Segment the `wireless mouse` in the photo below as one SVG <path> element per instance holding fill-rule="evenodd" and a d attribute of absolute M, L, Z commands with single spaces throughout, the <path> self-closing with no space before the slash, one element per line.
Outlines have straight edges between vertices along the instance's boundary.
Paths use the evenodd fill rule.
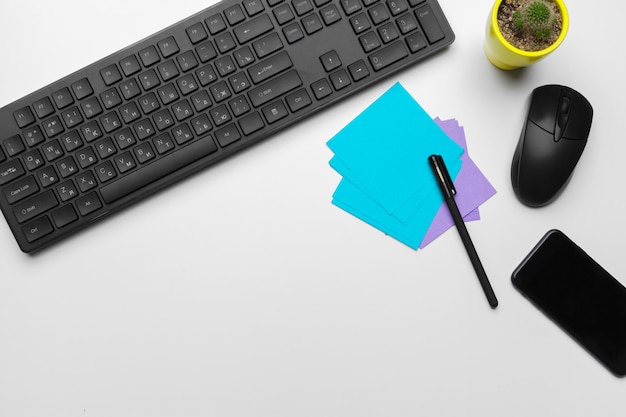
<path fill-rule="evenodd" d="M 512 186 L 517 197 L 524 204 L 531 207 L 541 207 L 553 202 L 568 184 L 574 169 L 586 145 L 590 130 L 593 116 L 593 108 L 585 97 L 570 87 L 558 85 L 546 85 L 537 88 L 532 92 L 527 114 L 512 162 L 511 173 Z"/>

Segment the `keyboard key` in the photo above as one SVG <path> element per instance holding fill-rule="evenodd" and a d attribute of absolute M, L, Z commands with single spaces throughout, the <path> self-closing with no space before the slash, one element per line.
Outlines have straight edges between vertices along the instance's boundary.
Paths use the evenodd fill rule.
<path fill-rule="evenodd" d="M 77 149 L 83 145 L 83 143 L 77 131 L 73 130 L 60 136 L 60 140 L 64 147 L 67 152 L 71 152 Z"/>
<path fill-rule="evenodd" d="M 62 109 L 74 103 L 74 100 L 68 88 L 63 88 L 59 90 L 52 94 L 52 97 L 58 109 Z"/>
<path fill-rule="evenodd" d="M 307 34 L 310 35 L 322 29 L 323 27 L 322 23 L 319 17 L 316 13 L 311 14 L 302 19 L 302 24 Z"/>
<path fill-rule="evenodd" d="M 216 14 L 205 20 L 205 22 L 210 32 L 213 36 L 214 35 L 220 32 L 225 29 L 226 29 L 226 24 L 224 20 L 220 14 Z"/>
<path fill-rule="evenodd" d="M 364 52 L 370 52 L 379 47 L 380 47 L 380 42 L 377 35 L 371 31 L 358 38 L 361 44 Z"/>
<path fill-rule="evenodd" d="M 160 61 L 160 57 L 157 50 L 154 46 L 150 46 L 139 51 L 139 57 L 144 67 L 148 67 Z"/>
<path fill-rule="evenodd" d="M 4 148 L 6 149 L 8 156 L 13 156 L 22 152 L 26 149 L 24 143 L 19 135 L 15 135 L 3 141 Z"/>
<path fill-rule="evenodd" d="M 223 148 L 241 139 L 241 136 L 235 124 L 230 124 L 215 131 L 216 139 L 222 148 Z"/>
<path fill-rule="evenodd" d="M 285 106 L 281 100 L 278 100 L 263 108 L 262 112 L 268 124 L 271 124 L 287 116 L 288 112 Z"/>
<path fill-rule="evenodd" d="M 14 182 L 4 189 L 4 194 L 6 199 L 9 204 L 13 204 L 39 191 L 39 188 L 35 179 L 32 175 Z"/>
<path fill-rule="evenodd" d="M 176 152 L 163 157 L 105 186 L 101 190 L 101 194 L 105 203 L 110 204 L 145 186 L 150 184 L 169 174 L 194 162 L 216 151 L 217 147 L 210 136 L 206 136 L 186 146 L 181 148 Z"/>
<path fill-rule="evenodd" d="M 172 130 L 172 134 L 175 140 L 178 145 L 182 145 L 188 142 L 194 138 L 193 134 L 187 124 L 183 124 L 178 127 Z"/>
<path fill-rule="evenodd" d="M 20 203 L 12 209 L 18 223 L 23 223 L 37 216 L 58 205 L 58 202 L 52 190 L 48 190 Z"/>
<path fill-rule="evenodd" d="M 337 52 L 333 50 L 321 56 L 320 60 L 326 72 L 329 72 L 341 66 L 342 64 Z"/>
<path fill-rule="evenodd" d="M 96 211 L 102 207 L 100 200 L 95 192 L 90 193 L 76 200 L 75 204 L 79 212 L 82 216 L 86 216 Z"/>
<path fill-rule="evenodd" d="M 231 26 L 233 26 L 241 22 L 247 18 L 244 12 L 239 4 L 236 4 L 230 7 L 229 7 L 224 10 L 224 15 Z"/>
<path fill-rule="evenodd" d="M 190 40 L 194 45 L 201 41 L 206 39 L 208 36 L 204 27 L 202 23 L 199 22 L 191 26 L 186 29 L 186 32 Z"/>
<path fill-rule="evenodd" d="M 416 32 L 406 38 L 406 42 L 412 54 L 422 49 L 427 47 L 428 45 L 423 36 L 421 32 Z"/>
<path fill-rule="evenodd" d="M 55 112 L 55 110 L 52 103 L 48 97 L 45 97 L 33 103 L 33 107 L 39 118 L 43 118 Z"/>
<path fill-rule="evenodd" d="M 109 137 L 107 137 L 95 143 L 95 147 L 101 159 L 104 159 L 110 156 L 115 154 L 117 152 L 117 148 L 115 146 L 113 140 Z"/>
<path fill-rule="evenodd" d="M 61 145 L 57 139 L 49 142 L 44 145 L 43 149 L 43 153 L 47 161 L 51 162 L 63 156 L 64 154 L 63 149 Z"/>
<path fill-rule="evenodd" d="M 264 61 L 254 65 L 249 68 L 248 71 L 251 81 L 256 84 L 260 83 L 273 76 L 280 73 L 293 66 L 293 64 L 287 52 L 283 51 L 271 57 Z"/>
<path fill-rule="evenodd" d="M 85 100 L 80 104 L 84 114 L 89 119 L 94 117 L 102 113 L 102 108 L 97 98 L 98 97 L 92 97 L 86 100 Z"/>
<path fill-rule="evenodd" d="M 407 50 L 401 42 L 397 41 L 382 49 L 373 53 L 369 57 L 370 63 L 371 63 L 375 71 L 379 71 L 400 60 L 404 58 L 408 55 Z"/>
<path fill-rule="evenodd" d="M 385 24 L 378 28 L 378 32 L 383 44 L 389 43 L 399 37 L 399 34 L 397 30 L 394 22 L 390 22 Z"/>
<path fill-rule="evenodd" d="M 235 48 L 237 45 L 235 41 L 230 32 L 226 32 L 217 36 L 213 39 L 218 50 L 223 54 Z"/>
<path fill-rule="evenodd" d="M 434 14 L 431 7 L 427 5 L 416 10 L 415 13 L 424 31 L 428 40 L 431 44 L 443 39 L 445 35 Z"/>
<path fill-rule="evenodd" d="M 291 70 L 286 73 L 267 82 L 249 91 L 248 95 L 252 103 L 256 108 L 302 85 L 302 82 L 296 70 Z"/>
<path fill-rule="evenodd" d="M 73 175 L 78 172 L 78 168 L 72 156 L 68 156 L 56 164 L 58 171 L 63 178 Z"/>
<path fill-rule="evenodd" d="M 408 6 L 405 0 L 387 0 L 387 5 L 393 16 L 396 16 L 408 10 Z"/>
<path fill-rule="evenodd" d="M 132 55 L 128 57 L 123 59 L 119 63 L 122 70 L 127 77 L 132 75 L 140 71 L 141 67 L 139 62 L 136 56 Z"/>
<path fill-rule="evenodd" d="M 205 63 L 216 57 L 217 53 L 212 43 L 209 41 L 200 45 L 196 48 L 196 52 L 201 62 Z"/>
<path fill-rule="evenodd" d="M 27 126 L 31 124 L 36 120 L 30 108 L 29 107 L 25 107 L 18 110 L 13 113 L 14 118 L 19 127 L 22 128 Z"/>
<path fill-rule="evenodd" d="M 311 88 L 316 98 L 316 99 L 320 100 L 334 93 L 327 79 L 321 79 L 311 84 Z"/>
<path fill-rule="evenodd" d="M 304 38 L 304 33 L 299 23 L 298 22 L 294 22 L 283 28 L 283 33 L 288 43 L 292 44 L 303 38 Z"/>
<path fill-rule="evenodd" d="M 162 63 L 157 66 L 159 74 L 160 74 L 163 81 L 168 81 L 178 76 L 179 74 L 178 68 L 173 60 L 169 60 Z"/>
<path fill-rule="evenodd" d="M 263 11 L 264 7 L 261 0 L 244 0 L 243 4 L 245 9 L 249 16 L 253 16 Z"/>
<path fill-rule="evenodd" d="M 87 78 L 84 78 L 72 84 L 71 86 L 75 96 L 79 100 L 80 100 L 93 94 L 93 90 L 91 85 Z"/>
<path fill-rule="evenodd" d="M 355 34 L 360 34 L 371 28 L 370 22 L 365 13 L 360 13 L 350 19 L 350 23 L 353 29 Z"/>
<path fill-rule="evenodd" d="M 154 69 L 150 69 L 145 71 L 138 76 L 139 80 L 142 86 L 144 91 L 148 91 L 151 89 L 160 85 L 160 80 L 155 70 Z"/>
<path fill-rule="evenodd" d="M 81 192 L 83 193 L 92 189 L 97 186 L 97 181 L 91 171 L 86 171 L 80 174 L 75 177 L 75 180 Z"/>
<path fill-rule="evenodd" d="M 244 135 L 249 135 L 259 130 L 264 127 L 264 123 L 261 117 L 258 112 L 254 112 L 246 116 L 245 116 L 239 120 L 239 124 Z"/>
<path fill-rule="evenodd" d="M 32 171 L 40 167 L 45 163 L 39 149 L 34 149 L 24 154 L 22 158 L 27 170 Z"/>
<path fill-rule="evenodd" d="M 369 75 L 369 71 L 364 61 L 360 60 L 348 66 L 348 70 L 354 82 L 360 81 Z"/>
<path fill-rule="evenodd" d="M 58 182 L 59 178 L 53 166 L 46 166 L 36 172 L 36 176 L 43 187 L 46 188 L 57 182 Z"/>
<path fill-rule="evenodd" d="M 77 220 L 78 216 L 75 211 L 71 203 L 61 207 L 51 212 L 51 216 L 53 221 L 57 228 L 61 228 Z"/>
<path fill-rule="evenodd" d="M 120 91 L 124 98 L 124 99 L 129 100 L 137 96 L 142 93 L 139 86 L 135 80 L 132 79 L 121 84 L 120 85 Z"/>
<path fill-rule="evenodd" d="M 23 233 L 27 241 L 31 243 L 53 232 L 54 228 L 47 217 L 42 217 L 27 225 L 22 228 Z"/>
<path fill-rule="evenodd" d="M 109 86 L 121 80 L 122 76 L 115 64 L 111 64 L 105 68 L 100 71 L 100 73 L 105 84 Z"/>
<path fill-rule="evenodd" d="M 156 155 L 153 150 L 150 142 L 145 142 L 133 149 L 133 151 L 137 159 L 140 164 L 144 164 L 146 162 L 151 160 L 156 157 Z"/>
<path fill-rule="evenodd" d="M 83 122 L 83 118 L 78 108 L 76 106 L 71 108 L 63 111 L 61 114 L 66 127 L 69 129 Z"/>
<path fill-rule="evenodd" d="M 253 42 L 253 48 L 257 54 L 258 58 L 263 58 L 268 55 L 282 48 L 283 45 L 277 33 L 272 33 L 258 40 Z"/>
<path fill-rule="evenodd" d="M 180 67 L 183 72 L 187 72 L 198 66 L 198 63 L 193 52 L 194 51 L 187 51 L 177 56 L 177 61 Z"/>
<path fill-rule="evenodd" d="M 267 14 L 263 14 L 250 20 L 235 28 L 234 31 L 236 37 L 239 43 L 243 44 L 264 34 L 268 32 L 273 29 L 273 25 L 268 15 Z"/>
<path fill-rule="evenodd" d="M 214 61 L 215 68 L 216 68 L 219 75 L 223 77 L 234 72 L 237 68 L 233 60 L 229 54 L 225 56 L 220 58 Z"/>
<path fill-rule="evenodd" d="M 45 137 L 39 127 L 35 126 L 36 127 L 30 128 L 27 130 L 23 131 L 24 138 L 26 142 L 26 144 L 30 147 L 34 146 L 44 141 Z"/>
<path fill-rule="evenodd" d="M 330 80 L 333 85 L 334 89 L 338 91 L 344 88 L 349 86 L 351 83 L 350 79 L 345 69 L 340 69 L 330 75 Z"/>
<path fill-rule="evenodd" d="M 308 13 L 313 10 L 313 5 L 311 1 L 309 0 L 293 0 L 292 3 L 291 3 L 295 11 L 298 16 L 302 16 Z"/>
<path fill-rule="evenodd" d="M 197 90 L 199 86 L 194 77 L 193 74 L 187 74 L 177 80 L 177 84 L 181 92 L 184 96 L 188 95 Z"/>
<path fill-rule="evenodd" d="M 238 117 L 248 112 L 251 108 L 245 96 L 242 95 L 230 101 L 229 100 L 229 105 L 232 112 L 235 117 Z"/>
<path fill-rule="evenodd" d="M 62 202 L 65 202 L 75 197 L 78 193 L 72 181 L 69 180 L 62 183 L 56 187 L 57 193 Z"/>
<path fill-rule="evenodd" d="M 312 103 L 311 99 L 306 90 L 305 89 L 301 89 L 291 94 L 286 97 L 286 102 L 292 112 L 296 112 L 304 108 Z"/>
<path fill-rule="evenodd" d="M 118 92 L 116 88 L 112 88 L 101 93 L 100 97 L 106 109 L 110 109 L 122 103 L 122 99 Z"/>
<path fill-rule="evenodd" d="M 136 164 L 130 152 L 126 152 L 116 157 L 115 158 L 115 163 L 118 170 L 122 174 L 134 168 L 135 168 Z"/>
<path fill-rule="evenodd" d="M 396 19 L 396 24 L 397 24 L 402 34 L 406 34 L 418 28 L 418 25 L 414 15 L 408 13 Z"/>
<path fill-rule="evenodd" d="M 117 177 L 117 173 L 111 161 L 108 160 L 100 164 L 95 167 L 95 172 L 98 178 L 101 183 L 105 183 Z"/>
<path fill-rule="evenodd" d="M 284 4 L 277 7 L 272 11 L 279 25 L 283 25 L 288 22 L 294 19 L 295 16 L 289 4 Z"/>
<path fill-rule="evenodd" d="M 99 119 L 102 127 L 107 134 L 121 127 L 122 125 L 121 121 L 115 111 L 110 112 L 104 115 Z"/>
<path fill-rule="evenodd" d="M 211 64 L 207 64 L 206 66 L 202 67 L 195 72 L 196 76 L 197 76 L 199 81 L 202 86 L 205 86 L 211 83 L 217 79 L 217 75 Z"/>
<path fill-rule="evenodd" d="M 64 130 L 63 124 L 58 116 L 52 116 L 51 118 L 44 120 L 42 124 L 44 131 L 49 138 L 51 138 L 63 132 Z"/>
<path fill-rule="evenodd" d="M 343 9 L 346 15 L 350 15 L 359 11 L 362 9 L 361 5 L 359 1 L 360 0 L 341 0 L 340 2 Z"/>
<path fill-rule="evenodd" d="M 329 26 L 341 20 L 341 15 L 339 11 L 335 5 L 329 5 L 320 10 L 320 14 L 325 24 L 325 25 Z"/>
<path fill-rule="evenodd" d="M 174 143 L 169 133 L 165 133 L 158 136 L 152 140 L 154 146 L 158 154 L 163 154 L 170 151 L 174 149 Z"/>
<path fill-rule="evenodd" d="M 378 25 L 390 18 L 390 16 L 384 4 L 379 4 L 372 7 L 368 12 L 372 21 L 373 25 Z"/>
<path fill-rule="evenodd" d="M 231 119 L 230 113 L 225 105 L 221 105 L 211 109 L 210 113 L 213 123 L 216 127 L 230 121 Z"/>
<path fill-rule="evenodd" d="M 113 139 L 118 147 L 123 150 L 135 144 L 136 140 L 132 133 L 131 128 L 125 128 L 118 132 L 113 135 Z"/>
<path fill-rule="evenodd" d="M 77 159 L 80 166 L 84 169 L 95 164 L 98 160 L 93 150 L 90 146 L 82 149 L 75 154 L 76 159 Z"/>
<path fill-rule="evenodd" d="M 158 46 L 161 53 L 164 58 L 167 58 L 179 52 L 179 48 L 173 36 L 171 36 L 157 43 Z"/>

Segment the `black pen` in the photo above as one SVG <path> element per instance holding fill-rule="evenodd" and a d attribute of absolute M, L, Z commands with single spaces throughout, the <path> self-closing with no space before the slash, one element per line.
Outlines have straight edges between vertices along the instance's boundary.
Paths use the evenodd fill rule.
<path fill-rule="evenodd" d="M 492 308 L 496 308 L 498 304 L 497 299 L 484 269 L 470 237 L 464 222 L 454 199 L 456 190 L 441 155 L 431 155 L 428 159 L 442 193 L 445 201 L 454 221 L 456 227 L 470 259 L 488 301 Z"/>

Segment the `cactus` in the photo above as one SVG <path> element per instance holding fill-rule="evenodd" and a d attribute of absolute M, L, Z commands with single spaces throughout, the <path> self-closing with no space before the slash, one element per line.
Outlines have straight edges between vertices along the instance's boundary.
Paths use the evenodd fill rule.
<path fill-rule="evenodd" d="M 513 13 L 513 26 L 518 31 L 526 31 L 534 36 L 539 40 L 547 39 L 552 33 L 557 18 L 553 15 L 551 7 L 543 0 L 531 1 L 520 10 Z"/>

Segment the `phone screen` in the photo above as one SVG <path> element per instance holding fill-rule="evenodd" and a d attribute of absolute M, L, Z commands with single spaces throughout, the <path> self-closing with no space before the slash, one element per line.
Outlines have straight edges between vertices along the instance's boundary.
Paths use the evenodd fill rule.
<path fill-rule="evenodd" d="M 565 235 L 560 230 L 550 230 L 515 270 L 512 275 L 513 285 L 541 310 L 617 376 L 624 376 L 626 372 L 626 288 Z"/>

